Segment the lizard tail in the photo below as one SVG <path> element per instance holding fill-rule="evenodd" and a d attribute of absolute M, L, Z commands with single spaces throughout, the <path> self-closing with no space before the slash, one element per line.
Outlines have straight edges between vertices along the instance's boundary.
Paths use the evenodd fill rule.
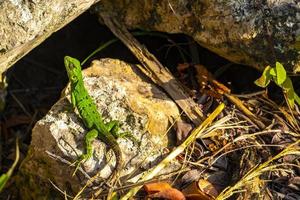
<path fill-rule="evenodd" d="M 115 155 L 116 161 L 116 165 L 114 170 L 110 176 L 108 182 L 110 186 L 108 193 L 107 199 L 111 200 L 113 196 L 113 192 L 116 185 L 119 177 L 120 177 L 120 173 L 123 168 L 124 164 L 121 150 L 114 136 L 110 134 L 106 134 L 101 136 L 105 137 L 105 139 L 103 140 L 113 151 Z"/>
<path fill-rule="evenodd" d="M 105 135 L 106 139 L 104 140 L 107 144 L 113 151 L 115 155 L 116 161 L 116 165 L 114 170 L 110 176 L 109 178 L 109 182 L 114 186 L 116 183 L 124 166 L 123 158 L 121 150 L 114 136 L 112 135 Z"/>
<path fill-rule="evenodd" d="M 115 168 L 112 173 L 109 177 L 107 183 L 109 183 L 110 187 L 108 193 L 107 199 L 112 199 L 112 194 L 115 186 L 117 182 L 120 175 L 120 173 L 123 168 L 124 164 L 121 150 L 114 136 L 109 134 L 102 134 L 97 136 L 101 137 L 100 138 L 100 140 L 104 141 L 113 151 L 115 155 L 116 160 L 116 164 Z M 94 193 L 94 197 L 95 197 L 99 196 L 102 191 L 102 188 L 101 188 Z"/>

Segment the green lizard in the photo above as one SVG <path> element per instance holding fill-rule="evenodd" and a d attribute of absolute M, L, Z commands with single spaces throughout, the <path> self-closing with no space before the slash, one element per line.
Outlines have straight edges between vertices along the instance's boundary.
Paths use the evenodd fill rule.
<path fill-rule="evenodd" d="M 114 120 L 108 123 L 104 123 L 101 115 L 97 110 L 96 104 L 95 104 L 84 86 L 82 75 L 81 66 L 80 62 L 76 59 L 65 55 L 64 61 L 65 67 L 70 81 L 71 87 L 71 100 L 73 108 L 77 108 L 86 128 L 88 128 L 89 131 L 85 136 L 86 153 L 82 155 L 79 159 L 79 164 L 83 161 L 87 160 L 92 156 L 93 152 L 92 141 L 97 138 L 101 140 L 105 143 L 114 151 L 116 159 L 116 166 L 109 179 L 114 182 L 123 167 L 123 159 L 121 151 L 115 137 L 126 136 L 124 132 L 122 136 L 122 134 L 118 133 L 119 126 L 118 121 Z"/>

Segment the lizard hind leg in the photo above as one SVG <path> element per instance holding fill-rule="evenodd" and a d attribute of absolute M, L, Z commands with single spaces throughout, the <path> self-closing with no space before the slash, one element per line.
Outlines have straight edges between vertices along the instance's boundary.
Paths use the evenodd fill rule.
<path fill-rule="evenodd" d="M 76 166 L 76 167 L 73 173 L 74 176 L 79 167 L 81 163 L 89 159 L 93 154 L 93 148 L 92 144 L 93 140 L 97 138 L 98 134 L 98 131 L 96 129 L 92 129 L 92 130 L 88 132 L 85 136 L 85 143 L 86 153 L 82 154 L 76 162 L 75 160 Z"/>
<path fill-rule="evenodd" d="M 110 133 L 116 138 L 125 138 L 131 140 L 131 141 L 139 146 L 140 146 L 140 143 L 132 133 L 128 131 L 124 132 L 119 132 L 120 127 L 119 122 L 120 121 L 114 120 L 111 121 L 105 124 L 107 127 Z"/>
<path fill-rule="evenodd" d="M 114 136 L 115 137 L 117 137 L 117 135 L 114 135 L 115 132 L 116 134 L 119 130 L 119 126 L 120 127 L 119 121 L 115 120 L 114 120 L 107 122 L 105 125 L 105 126 L 109 132 L 113 134 Z"/>

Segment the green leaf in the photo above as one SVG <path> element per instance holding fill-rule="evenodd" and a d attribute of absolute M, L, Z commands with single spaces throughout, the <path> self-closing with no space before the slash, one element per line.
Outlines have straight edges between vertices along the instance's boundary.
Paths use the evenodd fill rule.
<path fill-rule="evenodd" d="M 295 93 L 291 79 L 288 77 L 286 71 L 281 63 L 277 62 L 275 67 L 272 67 L 268 66 L 264 69 L 263 73 L 260 78 L 255 81 L 255 84 L 261 87 L 267 87 L 271 80 L 272 80 L 280 87 L 281 87 L 284 93 L 286 101 L 291 108 L 294 108 L 295 102 L 300 105 L 300 97 Z"/>
<path fill-rule="evenodd" d="M 275 66 L 276 70 L 277 82 L 278 85 L 282 85 L 286 79 L 287 78 L 286 71 L 281 63 L 277 62 L 276 63 L 276 68 Z"/>
<path fill-rule="evenodd" d="M 1 192 L 9 178 L 10 177 L 6 174 L 2 174 L 0 178 L 0 192 Z"/>
<path fill-rule="evenodd" d="M 7 173 L 1 175 L 0 178 L 0 193 L 11 176 L 13 172 L 13 171 L 17 164 L 19 159 L 19 153 L 18 138 L 16 141 L 16 155 L 15 160 L 13 164 L 10 169 L 9 169 Z"/>
<path fill-rule="evenodd" d="M 254 82 L 257 86 L 265 88 L 266 87 L 267 87 L 271 80 L 272 76 L 270 74 L 271 67 L 269 66 L 268 66 L 264 69 L 263 73 L 260 78 L 259 78 Z"/>
<path fill-rule="evenodd" d="M 293 90 L 290 90 L 286 92 L 288 103 L 293 110 L 294 107 L 294 100 L 295 102 L 294 94 L 295 94 Z"/>
<path fill-rule="evenodd" d="M 283 84 L 281 86 L 284 91 L 286 94 L 287 99 L 288 103 L 292 109 L 293 107 L 294 109 L 295 94 L 291 79 L 288 77 L 287 77 Z"/>
<path fill-rule="evenodd" d="M 273 75 L 271 76 L 276 77 L 276 73 L 275 68 L 271 68 L 270 71 L 270 75 Z"/>
<path fill-rule="evenodd" d="M 292 90 L 294 93 L 294 90 L 292 82 L 290 78 L 288 76 L 286 79 L 280 87 L 284 90 L 287 91 Z"/>
<path fill-rule="evenodd" d="M 300 98 L 294 91 L 294 98 L 297 104 L 300 106 Z"/>

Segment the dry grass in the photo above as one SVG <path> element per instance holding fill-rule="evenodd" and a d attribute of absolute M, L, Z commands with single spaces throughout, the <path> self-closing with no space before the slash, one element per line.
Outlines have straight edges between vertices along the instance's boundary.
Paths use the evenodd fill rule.
<path fill-rule="evenodd" d="M 264 173 L 268 172 L 272 172 L 280 170 L 286 171 L 290 171 L 284 167 L 288 164 L 273 164 L 271 163 L 285 156 L 291 155 L 295 155 L 300 156 L 300 147 L 296 145 L 300 144 L 300 140 L 298 140 L 290 145 L 275 156 L 270 159 L 267 161 L 257 166 L 252 169 L 241 178 L 235 185 L 231 186 L 228 187 L 223 190 L 216 199 L 217 200 L 221 200 L 226 199 L 232 196 L 233 194 L 242 192 L 245 186 L 253 185 L 253 184 L 257 183 L 257 181 L 262 182 L 266 181 L 259 178 Z M 255 187 L 251 186 L 249 186 L 253 188 Z"/>

